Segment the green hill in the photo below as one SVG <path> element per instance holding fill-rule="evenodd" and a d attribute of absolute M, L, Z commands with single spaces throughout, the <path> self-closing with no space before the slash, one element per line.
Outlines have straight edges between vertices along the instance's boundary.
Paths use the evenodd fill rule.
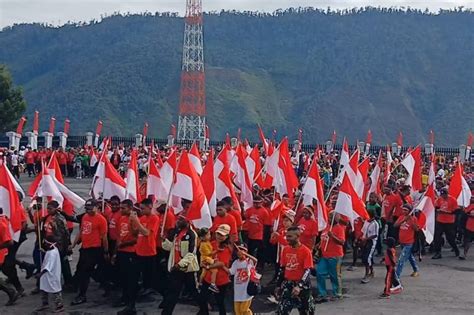
<path fill-rule="evenodd" d="M 406 143 L 412 144 L 425 141 L 431 128 L 436 131 L 436 142 L 441 145 L 457 145 L 464 142 L 468 131 L 474 129 L 474 13 L 467 11 L 444 11 L 438 14 L 428 14 L 417 11 L 367 8 L 342 12 L 324 12 L 312 9 L 290 9 L 269 14 L 229 12 L 206 14 L 204 30 L 208 121 L 212 138 L 222 139 L 227 131 L 234 135 L 241 126 L 243 136 L 257 140 L 255 124 L 260 122 L 268 135 L 275 127 L 279 134 L 295 137 L 298 128 L 303 126 L 305 142 L 318 142 L 326 140 L 334 129 L 352 141 L 365 139 L 367 129 L 371 128 L 376 144 L 392 143 L 400 129 L 404 132 Z M 150 122 L 150 136 L 165 137 L 171 123 L 176 123 L 179 97 L 180 71 L 184 20 L 172 14 L 109 16 L 101 21 L 55 28 L 37 24 L 9 27 L 0 32 L 0 63 L 5 63 L 12 73 L 15 83 L 23 86 L 29 114 L 39 108 L 45 130 L 50 115 L 55 115 L 60 122 L 67 116 L 71 119 L 71 129 L 74 134 L 94 129 L 98 119 L 104 120 L 104 134 L 131 135 L 142 130 L 144 120 Z"/>

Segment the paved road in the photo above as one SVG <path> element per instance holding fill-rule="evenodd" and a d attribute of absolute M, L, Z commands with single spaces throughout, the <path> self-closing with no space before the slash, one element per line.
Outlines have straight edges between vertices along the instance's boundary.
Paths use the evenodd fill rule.
<path fill-rule="evenodd" d="M 385 273 L 385 266 L 378 264 L 375 269 L 376 276 L 370 284 L 361 284 L 360 280 L 363 275 L 363 267 L 351 272 L 343 270 L 343 276 L 344 300 L 317 305 L 317 314 L 361 314 L 365 313 L 382 314 L 473 314 L 474 308 L 474 257 L 465 261 L 460 261 L 446 248 L 442 260 L 432 260 L 427 257 L 421 264 L 420 276 L 414 279 L 409 276 L 411 267 L 407 264 L 402 279 L 405 289 L 402 294 L 394 296 L 389 300 L 381 300 L 376 297 L 382 292 Z M 106 299 L 102 297 L 102 292 L 96 283 L 91 282 L 88 294 L 88 303 L 74 307 L 68 305 L 75 295 L 71 293 L 64 294 L 68 314 L 115 314 L 119 309 L 111 307 L 113 297 Z M 0 314 L 32 314 L 34 309 L 40 305 L 40 296 L 27 295 L 19 300 L 14 307 L 0 307 Z M 146 301 L 141 301 L 137 305 L 140 314 L 159 314 L 158 305 L 162 298 L 158 295 L 152 297 Z M 257 297 L 254 303 L 253 308 L 256 314 L 274 314 L 275 306 L 267 302 L 264 295 Z M 91 181 L 84 180 L 66 179 L 66 185 L 86 198 Z M 32 236 L 20 249 L 18 257 L 30 262 L 33 243 Z M 197 307 L 190 304 L 179 304 L 174 314 L 193 314 L 197 313 Z M 34 288 L 34 280 L 24 280 L 24 272 L 21 276 L 22 282 L 28 293 Z M 21 184 L 26 188 L 32 180 L 22 179 Z M 6 296 L 0 292 L 0 306 L 6 301 Z M 74 269 L 77 262 L 76 252 L 70 265 Z M 263 276 L 268 280 L 271 276 L 271 269 Z"/>

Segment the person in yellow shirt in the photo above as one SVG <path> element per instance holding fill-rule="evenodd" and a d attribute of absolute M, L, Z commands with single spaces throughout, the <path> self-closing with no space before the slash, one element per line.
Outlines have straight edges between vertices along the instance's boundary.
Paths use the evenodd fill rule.
<path fill-rule="evenodd" d="M 200 284 L 201 284 L 207 272 L 211 272 L 211 283 L 209 287 L 209 290 L 218 294 L 219 290 L 215 284 L 218 270 L 216 268 L 208 269 L 207 266 L 214 264 L 214 258 L 215 252 L 211 243 L 211 234 L 208 228 L 203 228 L 199 230 L 198 235 L 200 239 L 199 251 L 200 253 L 200 263 L 202 270 L 200 277 Z"/>

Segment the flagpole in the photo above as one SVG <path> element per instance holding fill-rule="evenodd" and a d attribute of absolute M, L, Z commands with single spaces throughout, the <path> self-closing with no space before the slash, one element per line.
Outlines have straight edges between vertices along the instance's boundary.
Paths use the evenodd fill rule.
<path fill-rule="evenodd" d="M 161 229 L 160 235 L 163 237 L 164 235 L 164 228 L 166 223 L 167 215 L 167 214 L 169 210 L 169 204 L 171 197 L 172 191 L 175 184 L 175 172 L 173 172 L 173 179 L 172 183 L 170 187 L 170 190 L 167 197 L 166 206 L 164 215 L 163 219 L 163 223 Z M 178 168 L 181 161 L 181 155 L 177 163 L 176 170 L 176 172 Z"/>

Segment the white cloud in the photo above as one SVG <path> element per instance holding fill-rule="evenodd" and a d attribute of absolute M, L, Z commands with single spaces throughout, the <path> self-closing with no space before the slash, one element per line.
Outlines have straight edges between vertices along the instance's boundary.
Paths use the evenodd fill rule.
<path fill-rule="evenodd" d="M 88 21 L 94 18 L 98 19 L 104 13 L 111 15 L 114 11 L 135 13 L 147 11 L 154 12 L 178 12 L 183 15 L 185 8 L 185 0 L 0 0 L 0 28 L 16 23 L 29 22 L 44 22 L 59 25 L 69 21 Z M 469 8 L 474 8 L 474 0 L 350 0 L 332 0 L 328 1 L 316 0 L 203 0 L 204 11 L 211 11 L 225 9 L 230 9 L 260 11 L 273 11 L 280 8 L 312 6 L 322 8 L 347 8 L 371 5 L 388 7 L 401 6 L 425 9 L 436 11 L 440 8 L 450 8 L 462 6 Z"/>

